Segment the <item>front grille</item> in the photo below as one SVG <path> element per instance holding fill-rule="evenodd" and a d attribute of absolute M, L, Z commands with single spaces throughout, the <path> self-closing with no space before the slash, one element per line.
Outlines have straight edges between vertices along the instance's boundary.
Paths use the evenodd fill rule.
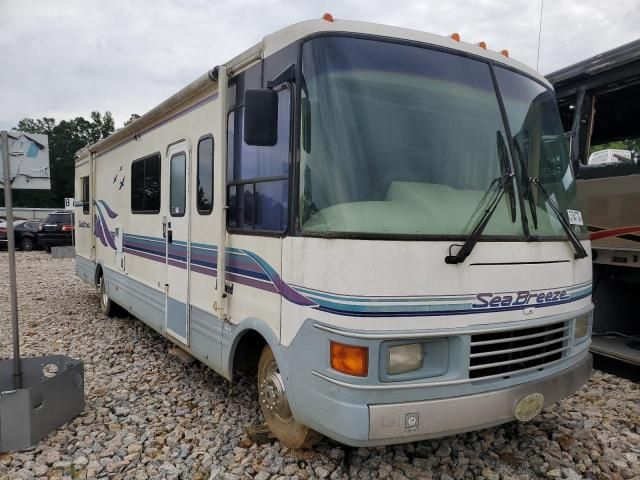
<path fill-rule="evenodd" d="M 487 333 L 474 334 L 471 338 L 470 371 L 470 378 L 477 379 L 488 377 L 506 377 L 523 370 L 542 369 L 545 365 L 562 358 L 568 347 L 572 323 L 568 321 L 551 324 L 539 327 Z"/>

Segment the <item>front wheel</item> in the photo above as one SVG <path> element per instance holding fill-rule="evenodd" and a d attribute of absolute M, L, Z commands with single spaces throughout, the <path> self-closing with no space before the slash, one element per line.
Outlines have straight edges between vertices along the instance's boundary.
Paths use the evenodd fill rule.
<path fill-rule="evenodd" d="M 284 446 L 295 449 L 311 447 L 321 439 L 321 435 L 313 430 L 296 421 L 293 416 L 287 399 L 283 380 L 274 355 L 271 349 L 268 345 L 263 348 L 258 367 L 258 384 L 259 402 L 266 424 L 274 435 Z"/>
<path fill-rule="evenodd" d="M 34 250 L 35 246 L 35 242 L 34 242 L 33 238 L 26 236 L 28 237 L 22 237 L 20 244 L 21 249 L 24 251 L 30 251 Z"/>

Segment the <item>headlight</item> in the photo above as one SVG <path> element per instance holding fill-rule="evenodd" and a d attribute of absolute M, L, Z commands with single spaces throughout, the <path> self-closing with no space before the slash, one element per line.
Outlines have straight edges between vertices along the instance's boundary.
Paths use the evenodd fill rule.
<path fill-rule="evenodd" d="M 579 317 L 575 319 L 574 339 L 581 339 L 587 336 L 589 332 L 591 315 L 587 314 Z"/>
<path fill-rule="evenodd" d="M 389 375 L 401 374 L 422 368 L 424 355 L 423 352 L 423 345 L 419 343 L 417 344 L 411 344 L 395 346 L 389 348 L 389 355 L 387 371 Z"/>

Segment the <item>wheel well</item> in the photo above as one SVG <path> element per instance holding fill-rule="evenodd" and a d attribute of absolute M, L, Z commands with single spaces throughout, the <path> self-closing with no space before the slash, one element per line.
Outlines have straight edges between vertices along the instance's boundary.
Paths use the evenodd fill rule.
<path fill-rule="evenodd" d="M 244 372 L 250 372 L 252 373 L 256 371 L 262 350 L 267 343 L 263 336 L 255 330 L 248 330 L 240 338 L 236 346 L 232 361 L 232 379 L 237 374 Z"/>

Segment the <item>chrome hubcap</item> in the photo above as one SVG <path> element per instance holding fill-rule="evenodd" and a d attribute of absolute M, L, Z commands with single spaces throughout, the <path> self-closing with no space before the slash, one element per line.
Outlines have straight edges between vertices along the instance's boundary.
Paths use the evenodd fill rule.
<path fill-rule="evenodd" d="M 286 399 L 284 384 L 280 373 L 276 371 L 270 371 L 265 377 L 260 386 L 260 390 L 259 394 L 261 406 L 263 410 L 285 418 L 291 415 L 287 400 Z"/>

